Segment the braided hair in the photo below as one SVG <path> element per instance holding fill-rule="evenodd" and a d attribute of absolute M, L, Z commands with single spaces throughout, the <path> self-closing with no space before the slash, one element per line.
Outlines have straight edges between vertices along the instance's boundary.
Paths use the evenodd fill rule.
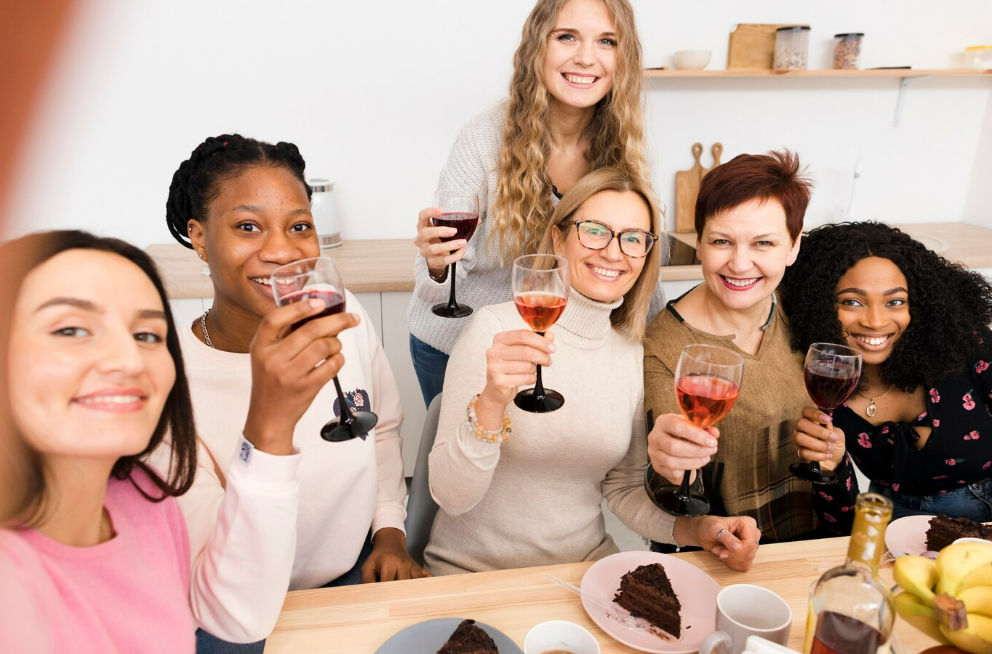
<path fill-rule="evenodd" d="M 963 369 L 979 351 L 980 333 L 992 320 L 992 284 L 980 274 L 948 261 L 898 229 L 876 222 L 828 224 L 805 235 L 796 263 L 788 270 L 777 292 L 791 324 L 791 345 L 795 351 L 804 351 L 814 342 L 845 343 L 837 311 L 835 289 L 841 277 L 858 262 L 869 257 L 886 258 L 896 265 L 908 281 L 910 323 L 881 369 L 881 380 L 909 393 L 921 385 L 934 385 L 947 374 Z"/>
<path fill-rule="evenodd" d="M 181 164 L 173 176 L 166 205 L 166 220 L 171 234 L 180 244 L 192 249 L 188 236 L 187 222 L 192 219 L 204 220 L 207 213 L 207 206 L 220 192 L 220 182 L 238 175 L 249 168 L 259 166 L 281 167 L 287 169 L 303 184 L 309 200 L 313 191 L 304 177 L 305 162 L 296 145 L 286 142 L 280 142 L 274 145 L 235 134 L 226 134 L 215 137 L 209 137 L 194 149 L 189 158 Z"/>

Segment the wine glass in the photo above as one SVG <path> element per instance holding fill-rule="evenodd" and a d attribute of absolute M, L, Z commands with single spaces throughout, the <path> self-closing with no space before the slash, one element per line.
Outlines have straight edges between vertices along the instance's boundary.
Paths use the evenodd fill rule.
<path fill-rule="evenodd" d="M 326 256 L 300 260 L 277 268 L 271 275 L 271 285 L 277 306 L 282 306 L 296 302 L 317 299 L 324 302 L 326 308 L 317 314 L 304 318 L 290 327 L 290 331 L 294 331 L 309 321 L 344 311 L 346 302 L 343 285 L 334 261 Z M 368 433 L 378 423 L 376 414 L 366 411 L 351 411 L 343 393 L 337 375 L 333 379 L 338 399 L 340 418 L 329 421 L 321 430 L 321 438 L 333 442 L 345 441 Z"/>
<path fill-rule="evenodd" d="M 736 401 L 742 380 L 744 361 L 742 357 L 730 350 L 715 345 L 686 345 L 680 354 L 675 373 L 675 388 L 676 400 L 682 414 L 696 426 L 704 429 L 714 425 L 724 418 Z M 658 507 L 675 516 L 693 517 L 708 514 L 710 505 L 704 495 L 689 489 L 691 471 L 685 470 L 681 484 L 653 484 L 648 481 L 658 477 L 649 465 L 646 481 L 650 496 Z"/>
<path fill-rule="evenodd" d="M 807 391 L 818 409 L 825 413 L 832 411 L 845 402 L 857 388 L 862 368 L 862 355 L 856 350 L 846 346 L 828 343 L 812 343 L 807 353 L 804 366 L 804 380 Z M 790 471 L 802 479 L 819 484 L 832 484 L 838 480 L 835 473 L 821 469 L 818 461 L 790 464 Z M 832 429 L 831 421 L 827 421 L 827 428 Z"/>
<path fill-rule="evenodd" d="M 514 260 L 512 272 L 512 286 L 515 306 L 523 319 L 537 334 L 542 335 L 553 326 L 565 309 L 570 285 L 567 259 L 554 255 L 525 255 Z M 559 392 L 544 388 L 541 365 L 536 368 L 537 379 L 535 387 L 518 392 L 514 400 L 515 405 L 526 412 L 543 413 L 558 410 L 564 403 L 564 398 Z"/>
<path fill-rule="evenodd" d="M 457 231 L 453 236 L 439 237 L 443 243 L 459 239 L 471 239 L 479 223 L 479 211 L 477 194 L 468 191 L 449 190 L 436 192 L 433 204 L 442 210 L 441 214 L 432 218 L 432 224 L 437 227 L 454 227 Z M 471 315 L 474 309 L 465 305 L 459 305 L 456 301 L 456 262 L 452 262 L 449 267 L 449 273 L 451 285 L 448 303 L 435 304 L 431 309 L 435 315 L 451 318 L 459 318 Z"/>

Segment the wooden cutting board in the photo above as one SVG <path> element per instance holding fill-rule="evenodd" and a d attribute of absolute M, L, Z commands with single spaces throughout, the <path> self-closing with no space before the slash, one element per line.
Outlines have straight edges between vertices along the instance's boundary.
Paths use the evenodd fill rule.
<path fill-rule="evenodd" d="M 701 143 L 694 143 L 691 150 L 694 157 L 694 165 L 688 170 L 677 172 L 676 181 L 676 224 L 675 231 L 681 233 L 694 231 L 694 219 L 696 201 L 699 191 L 701 180 L 710 170 L 720 164 L 720 157 L 722 153 L 722 144 L 716 142 L 711 149 L 714 160 L 713 166 L 707 168 L 703 168 L 700 161 L 703 149 Z"/>

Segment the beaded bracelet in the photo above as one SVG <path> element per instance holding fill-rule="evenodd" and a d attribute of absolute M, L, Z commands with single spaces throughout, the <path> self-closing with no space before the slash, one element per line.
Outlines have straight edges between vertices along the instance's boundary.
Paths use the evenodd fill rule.
<path fill-rule="evenodd" d="M 510 418 L 504 413 L 502 425 L 500 429 L 496 430 L 485 430 L 478 421 L 476 410 L 479 394 L 476 394 L 469 402 L 466 413 L 466 424 L 478 439 L 491 443 L 505 442 L 509 439 L 512 432 Z"/>

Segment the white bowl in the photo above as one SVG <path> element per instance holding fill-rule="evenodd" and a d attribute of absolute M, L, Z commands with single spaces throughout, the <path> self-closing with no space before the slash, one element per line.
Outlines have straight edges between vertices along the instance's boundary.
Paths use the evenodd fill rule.
<path fill-rule="evenodd" d="M 709 63 L 711 56 L 711 50 L 686 50 L 675 52 L 673 62 L 674 68 L 682 70 L 703 70 Z"/>
<path fill-rule="evenodd" d="M 541 654 L 556 650 L 568 651 L 574 654 L 600 654 L 601 650 L 596 640 L 589 631 L 574 623 L 562 620 L 554 620 L 539 624 L 531 629 L 525 637 L 524 646 L 524 654 Z"/>
<path fill-rule="evenodd" d="M 987 540 L 973 537 L 962 537 L 964 538 L 959 538 L 954 541 L 953 540 L 953 544 L 966 543 L 992 544 L 992 541 Z"/>

